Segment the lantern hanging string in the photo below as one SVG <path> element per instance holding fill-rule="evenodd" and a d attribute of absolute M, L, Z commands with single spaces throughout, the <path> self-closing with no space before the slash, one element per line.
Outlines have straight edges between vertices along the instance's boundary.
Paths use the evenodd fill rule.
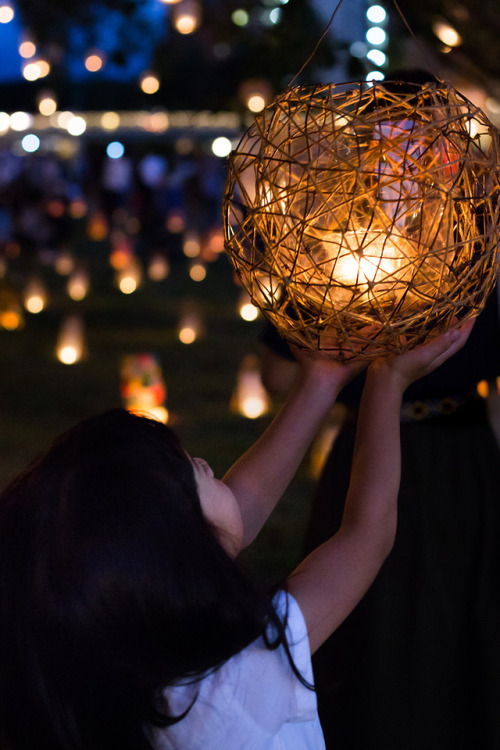
<path fill-rule="evenodd" d="M 345 0 L 339 0 L 334 10 L 326 27 L 317 42 L 311 54 L 291 80 L 288 85 L 289 89 L 293 83 L 303 71 L 314 57 L 321 43 L 330 29 L 337 13 L 344 1 Z"/>

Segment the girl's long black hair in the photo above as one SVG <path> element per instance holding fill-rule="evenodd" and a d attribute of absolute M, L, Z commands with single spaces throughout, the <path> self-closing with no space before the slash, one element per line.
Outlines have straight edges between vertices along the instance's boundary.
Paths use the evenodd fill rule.
<path fill-rule="evenodd" d="M 201 511 L 191 463 L 173 432 L 162 424 L 118 409 L 90 418 L 60 437 L 47 454 L 18 478 L 0 495 L 0 740 L 8 750 L 117 750 L 150 750 L 146 726 L 167 726 L 180 718 L 170 715 L 166 702 L 160 699 L 160 690 L 182 677 L 198 677 L 219 665 L 273 627 L 269 648 L 286 642 L 284 629 L 269 600 L 258 592 L 221 547 Z"/>

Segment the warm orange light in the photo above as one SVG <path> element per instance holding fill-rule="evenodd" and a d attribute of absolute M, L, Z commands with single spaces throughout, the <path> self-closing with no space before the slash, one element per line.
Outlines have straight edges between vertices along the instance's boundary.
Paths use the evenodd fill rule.
<path fill-rule="evenodd" d="M 128 295 L 136 291 L 140 284 L 142 279 L 142 269 L 137 259 L 132 258 L 127 266 L 117 272 L 117 280 L 118 286 L 121 292 Z"/>
<path fill-rule="evenodd" d="M 45 286 L 41 280 L 37 278 L 31 278 L 28 282 L 24 291 L 24 306 L 27 311 L 33 314 L 37 314 L 45 308 L 47 298 L 47 294 Z"/>
<path fill-rule="evenodd" d="M 49 116 L 55 113 L 57 109 L 57 103 L 54 97 L 47 95 L 39 100 L 38 106 L 40 113 L 45 116 Z"/>
<path fill-rule="evenodd" d="M 246 321 L 249 322 L 256 320 L 259 314 L 259 310 L 252 302 L 250 297 L 248 293 L 244 290 L 241 294 L 238 304 L 238 310 L 241 318 Z"/>
<path fill-rule="evenodd" d="M 33 57 L 36 53 L 36 46 L 33 42 L 29 40 L 25 40 L 20 44 L 18 49 L 20 56 L 26 59 Z"/>
<path fill-rule="evenodd" d="M 65 318 L 61 326 L 56 347 L 56 357 L 64 364 L 70 365 L 77 362 L 82 358 L 84 351 L 84 329 L 83 320 L 77 316 L 70 316 Z"/>
<path fill-rule="evenodd" d="M 200 253 L 201 247 L 199 235 L 196 232 L 190 231 L 185 233 L 183 244 L 183 252 L 185 256 L 189 258 L 193 258 L 197 257 Z"/>
<path fill-rule="evenodd" d="M 69 275 L 74 270 L 75 261 L 72 253 L 67 249 L 62 249 L 58 255 L 55 261 L 55 269 L 58 274 L 65 276 Z"/>
<path fill-rule="evenodd" d="M 19 311 L 13 310 L 5 310 L 0 313 L 0 326 L 7 330 L 15 330 L 21 326 L 22 321 L 22 317 Z"/>
<path fill-rule="evenodd" d="M 266 100 L 262 95 L 258 94 L 254 94 L 248 98 L 247 102 L 247 106 L 250 111 L 256 113 L 262 111 L 266 105 Z"/>
<path fill-rule="evenodd" d="M 488 382 L 487 380 L 483 380 L 479 382 L 478 382 L 476 387 L 478 395 L 482 397 L 483 398 L 487 398 L 489 394 L 489 387 Z"/>
<path fill-rule="evenodd" d="M 94 53 L 88 55 L 85 59 L 84 63 L 86 68 L 89 72 L 97 72 L 102 69 L 104 64 L 104 60 L 102 56 L 98 53 Z"/>
<path fill-rule="evenodd" d="M 179 234 L 183 232 L 185 228 L 185 215 L 183 211 L 179 209 L 174 209 L 169 212 L 166 221 L 166 227 L 169 232 Z"/>
<path fill-rule="evenodd" d="M 450 24 L 445 21 L 435 21 L 432 26 L 432 30 L 442 43 L 449 47 L 454 47 L 458 46 L 462 43 L 462 39 L 460 35 Z"/>
<path fill-rule="evenodd" d="M 182 0 L 179 4 L 175 5 L 172 11 L 172 20 L 174 28 L 181 34 L 186 35 L 193 33 L 198 27 L 200 23 L 201 12 L 199 4 L 193 0 Z"/>
<path fill-rule="evenodd" d="M 189 345 L 195 342 L 203 333 L 203 323 L 201 315 L 197 307 L 188 306 L 181 316 L 178 328 L 178 337 L 181 342 L 186 345 Z"/>
<path fill-rule="evenodd" d="M 40 60 L 30 62 L 25 65 L 22 70 L 22 74 L 25 79 L 29 81 L 34 81 L 40 78 L 45 77 L 49 74 L 51 69 L 49 64 L 47 60 L 40 59 Z"/>
<path fill-rule="evenodd" d="M 163 112 L 154 112 L 145 116 L 142 123 L 143 127 L 147 132 L 158 133 L 166 131 L 169 125 L 169 121 L 167 113 Z M 155 93 L 156 89 L 150 93 Z"/>
<path fill-rule="evenodd" d="M 9 5 L 5 4 L 0 6 L 0 23 L 5 24 L 10 23 L 13 19 L 15 14 L 13 8 Z"/>
<path fill-rule="evenodd" d="M 164 280 L 169 275 L 170 269 L 170 265 L 168 259 L 161 253 L 155 253 L 150 260 L 148 267 L 148 275 L 151 280 L 156 281 Z"/>
<path fill-rule="evenodd" d="M 87 228 L 87 235 L 92 241 L 99 242 L 103 241 L 108 236 L 108 225 L 107 220 L 104 214 L 100 212 L 96 212 L 89 217 Z"/>
<path fill-rule="evenodd" d="M 243 360 L 238 375 L 237 385 L 231 400 L 231 408 L 247 418 L 254 419 L 264 415 L 270 409 L 270 401 L 269 396 L 262 383 L 261 379 L 259 362 L 258 358 L 253 355 L 246 355 Z"/>
<path fill-rule="evenodd" d="M 80 269 L 75 270 L 68 280 L 67 287 L 67 292 L 71 299 L 75 301 L 80 301 L 86 297 L 88 293 L 90 284 L 89 275 L 85 269 L 80 268 Z"/>
<path fill-rule="evenodd" d="M 119 127 L 120 123 L 120 117 L 118 113 L 111 111 L 103 114 L 101 118 L 101 124 L 104 129 L 110 131 L 115 130 Z"/>
<path fill-rule="evenodd" d="M 69 206 L 68 212 L 72 219 L 80 219 L 86 216 L 88 207 L 85 201 L 81 198 L 72 201 Z"/>
<path fill-rule="evenodd" d="M 190 278 L 194 281 L 199 282 L 203 281 L 206 277 L 206 268 L 204 264 L 198 262 L 194 262 L 190 267 L 189 272 Z"/>
<path fill-rule="evenodd" d="M 160 84 L 159 78 L 154 74 L 146 74 L 140 81 L 140 86 L 143 92 L 150 95 L 155 93 L 159 90 Z"/>

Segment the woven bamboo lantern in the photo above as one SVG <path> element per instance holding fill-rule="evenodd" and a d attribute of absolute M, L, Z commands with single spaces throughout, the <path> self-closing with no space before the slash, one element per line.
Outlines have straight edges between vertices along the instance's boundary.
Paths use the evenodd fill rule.
<path fill-rule="evenodd" d="M 500 205 L 500 135 L 480 110 L 448 84 L 362 83 L 290 88 L 258 115 L 230 157 L 224 202 L 225 248 L 249 296 L 288 341 L 303 348 L 321 350 L 338 359 L 371 358 L 410 349 L 428 337 L 441 334 L 458 320 L 463 322 L 480 312 L 497 278 Z"/>

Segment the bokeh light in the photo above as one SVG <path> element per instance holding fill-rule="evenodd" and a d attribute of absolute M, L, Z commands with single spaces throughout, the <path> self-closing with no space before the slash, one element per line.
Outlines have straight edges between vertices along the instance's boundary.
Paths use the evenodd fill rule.
<path fill-rule="evenodd" d="M 221 136 L 214 139 L 212 143 L 212 150 L 214 154 L 219 157 L 223 158 L 228 156 L 232 149 L 232 143 L 226 136 Z"/>
<path fill-rule="evenodd" d="M 4 24 L 8 24 L 14 19 L 15 13 L 13 7 L 8 4 L 2 4 L 0 7 L 0 23 Z"/>
<path fill-rule="evenodd" d="M 111 159 L 120 159 L 124 155 L 125 151 L 125 147 L 121 142 L 117 141 L 112 141 L 107 145 L 106 152 L 107 156 Z"/>
<path fill-rule="evenodd" d="M 25 152 L 30 153 L 34 153 L 39 149 L 40 145 L 40 138 L 35 134 L 31 133 L 24 136 L 21 142 L 22 147 Z"/>
<path fill-rule="evenodd" d="M 160 86 L 160 82 L 158 76 L 152 73 L 148 73 L 143 76 L 140 81 L 140 86 L 143 92 L 150 95 L 154 94 L 158 91 Z"/>

